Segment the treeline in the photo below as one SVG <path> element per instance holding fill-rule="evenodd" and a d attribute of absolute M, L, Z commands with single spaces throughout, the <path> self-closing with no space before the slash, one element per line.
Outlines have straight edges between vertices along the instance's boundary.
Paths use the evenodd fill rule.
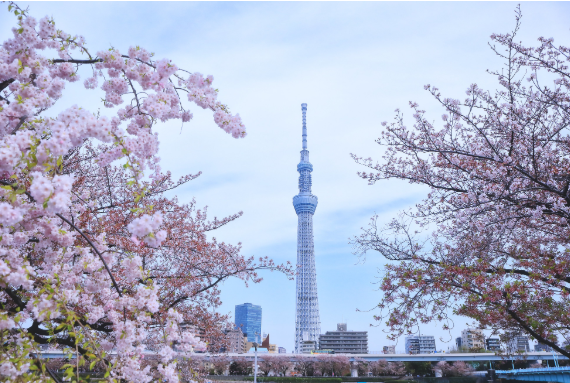
<path fill-rule="evenodd" d="M 326 355 L 297 357 L 295 361 L 291 362 L 291 357 L 286 355 L 276 355 L 265 358 L 260 357 L 258 361 L 258 376 L 280 376 L 293 375 L 309 377 L 325 377 L 350 376 L 352 368 L 356 368 L 359 376 L 390 376 L 394 377 L 413 376 L 434 376 L 434 368 L 439 368 L 445 376 L 461 376 L 468 375 L 474 370 L 471 366 L 462 362 L 457 362 L 453 364 L 441 363 L 435 367 L 429 362 L 389 362 L 385 360 L 380 360 L 371 362 L 358 358 L 352 362 L 346 355 Z M 190 363 L 192 369 L 198 374 L 221 375 L 249 375 L 253 373 L 253 362 L 245 357 L 229 358 L 223 355 L 213 357 L 207 360 L 197 354 Z"/>

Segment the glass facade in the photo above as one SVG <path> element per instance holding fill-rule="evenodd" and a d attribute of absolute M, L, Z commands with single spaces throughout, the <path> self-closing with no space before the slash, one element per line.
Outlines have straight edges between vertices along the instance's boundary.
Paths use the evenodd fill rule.
<path fill-rule="evenodd" d="M 247 335 L 247 340 L 250 342 L 254 342 L 261 343 L 261 328 L 262 310 L 261 306 L 250 304 L 252 303 L 246 303 L 235 306 L 235 323 L 236 327 L 241 329 L 244 334 Z"/>

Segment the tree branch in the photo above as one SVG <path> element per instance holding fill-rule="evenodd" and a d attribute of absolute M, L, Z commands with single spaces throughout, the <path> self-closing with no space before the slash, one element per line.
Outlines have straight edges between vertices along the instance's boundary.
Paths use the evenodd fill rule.
<path fill-rule="evenodd" d="M 60 214 L 58 212 L 56 215 L 64 221 L 81 235 L 88 243 L 93 249 L 99 257 L 107 271 L 112 281 L 114 286 L 120 297 L 122 297 L 122 294 L 109 268 L 106 262 L 96 247 L 88 237 L 78 228 L 72 223 Z"/>

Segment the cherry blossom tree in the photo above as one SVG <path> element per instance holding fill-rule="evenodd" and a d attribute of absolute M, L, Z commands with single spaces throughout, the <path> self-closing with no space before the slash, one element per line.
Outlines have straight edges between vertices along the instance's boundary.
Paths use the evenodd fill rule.
<path fill-rule="evenodd" d="M 85 145 L 69 155 L 63 162 L 63 172 L 77 175 L 73 193 L 83 196 L 78 204 L 93 204 L 96 208 L 82 213 L 78 218 L 78 226 L 89 227 L 93 234 L 105 233 L 110 245 L 120 261 L 127 255 L 137 254 L 141 259 L 141 267 L 156 284 L 158 298 L 161 303 L 156 318 L 173 308 L 183 315 L 183 325 L 202 329 L 211 350 L 218 351 L 227 338 L 221 330 L 227 325 L 227 316 L 211 311 L 221 305 L 219 284 L 231 276 L 255 283 L 262 280 L 256 272 L 261 269 L 280 270 L 292 275 L 290 268 L 276 265 L 267 257 L 256 260 L 252 257 L 244 258 L 240 252 L 240 244 L 235 246 L 218 241 L 214 238 L 208 239 L 207 234 L 241 217 L 241 212 L 220 220 L 207 218 L 207 209 L 197 209 L 195 200 L 187 204 L 178 204 L 177 197 L 165 198 L 164 193 L 194 179 L 199 175 L 188 175 L 173 183 L 170 173 L 162 174 L 150 182 L 144 182 L 145 194 L 135 202 L 135 197 L 123 192 L 128 186 L 129 181 L 123 167 L 108 165 L 103 169 L 89 160 L 106 149 Z M 159 251 L 139 241 L 133 241 L 127 229 L 137 217 L 131 212 L 137 209 L 150 209 L 163 215 L 162 227 L 166 234 Z M 125 278 L 124 270 L 118 269 L 118 279 Z"/>
<path fill-rule="evenodd" d="M 267 376 L 272 372 L 277 375 L 282 374 L 284 377 L 288 369 L 292 367 L 292 363 L 290 362 L 290 358 L 286 356 L 276 355 L 267 355 L 258 361 L 259 368 L 264 375 Z"/>
<path fill-rule="evenodd" d="M 368 363 L 368 367 L 369 371 L 371 371 L 374 376 L 401 376 L 405 375 L 405 367 L 403 362 L 388 362 L 384 359 L 380 359 L 380 360 Z"/>
<path fill-rule="evenodd" d="M 295 363 L 295 370 L 303 376 L 311 376 L 315 375 L 315 371 L 316 367 L 315 358 L 307 356 L 297 356 Z"/>
<path fill-rule="evenodd" d="M 349 358 L 345 355 L 332 355 L 322 354 L 317 357 L 315 362 L 316 366 L 315 368 L 320 372 L 320 375 L 327 376 L 342 376 L 350 373 L 350 362 Z"/>
<path fill-rule="evenodd" d="M 457 361 L 450 365 L 450 364 L 444 361 L 441 361 L 436 364 L 435 369 L 441 371 L 443 377 L 464 376 L 470 375 L 474 371 L 473 367 L 462 361 Z"/>
<path fill-rule="evenodd" d="M 12 2 L 7 7 L 14 15 L 13 37 L 3 42 L 0 55 L 0 381 L 31 381 L 59 380 L 41 357 L 40 344 L 48 344 L 65 352 L 71 362 L 64 365 L 67 380 L 81 381 L 80 372 L 102 368 L 106 380 L 141 382 L 162 381 L 179 382 L 179 361 L 191 357 L 194 350 L 207 347 L 195 334 L 199 327 L 214 338 L 226 318 L 210 312 L 219 305 L 219 284 L 231 276 L 259 283 L 258 269 L 282 270 L 290 274 L 289 268 L 275 265 L 268 259 L 255 260 L 240 255 L 240 245 L 225 244 L 206 234 L 236 219 L 241 213 L 220 220 L 207 218 L 206 209 L 199 209 L 194 202 L 182 204 L 164 194 L 196 177 L 192 174 L 173 182 L 170 173 L 161 170 L 158 154 L 160 124 L 167 121 L 188 122 L 193 118 L 188 106 L 193 104 L 212 112 L 215 124 L 235 138 L 246 136 L 242 120 L 217 99 L 218 91 L 212 86 L 213 77 L 184 71 L 168 59 L 157 59 L 141 46 L 131 46 L 126 55 L 113 48 L 95 53 L 88 48 L 83 37 L 60 31 L 51 17 L 38 20 Z M 85 106 L 54 107 L 69 82 L 77 82 L 84 73 L 88 73 L 83 85 L 90 91 L 101 91 L 107 112 L 102 115 Z"/>
<path fill-rule="evenodd" d="M 229 367 L 229 371 L 231 375 L 248 375 L 252 372 L 253 366 L 253 362 L 249 360 L 244 357 L 238 357 L 234 358 Z"/>
<path fill-rule="evenodd" d="M 353 155 L 355 161 L 371 169 L 359 175 L 371 184 L 387 179 L 398 179 L 430 188 L 424 200 L 385 226 L 379 224 L 377 215 L 361 235 L 353 241 L 357 253 L 363 254 L 371 250 L 377 251 L 388 260 L 381 286 L 383 296 L 376 319 L 385 320 L 394 339 L 400 335 L 417 332 L 419 324 L 438 320 L 446 330 L 454 326 L 450 313 L 471 318 L 481 326 L 498 332 L 505 329 L 519 329 L 566 356 L 570 356 L 570 351 L 555 344 L 556 335 L 570 339 L 570 241 L 570 172 L 570 140 L 568 126 L 570 119 L 570 73 L 568 69 L 570 49 L 554 43 L 553 38 L 539 38 L 537 47 L 529 47 L 516 40 L 522 15 L 517 7 L 515 30 L 510 34 L 491 34 L 491 50 L 505 62 L 502 69 L 488 72 L 498 81 L 497 91 L 487 91 L 474 84 L 470 85 L 463 100 L 443 97 L 438 89 L 430 84 L 424 87 L 444 109 L 440 121 L 435 121 L 414 102 L 409 103 L 413 113 L 410 123 L 398 109 L 393 122 L 381 124 L 385 127 L 377 142 L 385 147 L 381 162 Z"/>
<path fill-rule="evenodd" d="M 192 358 L 180 360 L 179 363 L 179 368 L 181 380 L 185 382 L 196 381 L 201 381 L 208 373 L 207 368 L 207 364 L 203 354 L 194 354 Z"/>
<path fill-rule="evenodd" d="M 393 376 L 401 376 L 405 375 L 405 366 L 403 362 L 389 362 L 388 365 L 388 373 Z"/>
<path fill-rule="evenodd" d="M 369 362 L 361 358 L 355 358 L 353 362 L 351 362 L 352 366 L 356 367 L 358 375 L 358 376 L 362 376 L 367 374 L 369 370 Z"/>
<path fill-rule="evenodd" d="M 328 376 L 332 376 L 333 372 L 332 363 L 333 365 L 333 355 L 321 354 L 316 357 L 317 358 L 312 358 L 312 362 L 314 363 L 313 367 L 314 369 L 315 375 Z"/>
<path fill-rule="evenodd" d="M 260 371 L 263 375 L 268 376 L 271 371 L 274 371 L 275 367 L 275 361 L 273 357 L 267 357 L 259 360 L 258 359 L 259 373 Z"/>
<path fill-rule="evenodd" d="M 230 361 L 226 356 L 222 355 L 218 355 L 218 356 L 213 357 L 209 360 L 213 366 L 214 372 L 217 375 L 222 375 L 229 369 Z"/>
<path fill-rule="evenodd" d="M 373 376 L 376 376 L 389 375 L 387 371 L 388 369 L 388 362 L 384 359 L 379 359 L 381 360 L 374 361 L 369 363 L 368 367 Z"/>
<path fill-rule="evenodd" d="M 332 360 L 332 372 L 333 372 L 335 376 L 342 376 L 350 374 L 351 369 L 350 362 L 349 358 L 345 355 L 336 355 L 331 358 Z"/>
<path fill-rule="evenodd" d="M 287 371 L 291 369 L 294 366 L 291 362 L 289 357 L 284 355 L 281 355 L 273 357 L 274 361 L 274 369 L 277 373 L 283 375 L 281 376 L 286 376 Z"/>

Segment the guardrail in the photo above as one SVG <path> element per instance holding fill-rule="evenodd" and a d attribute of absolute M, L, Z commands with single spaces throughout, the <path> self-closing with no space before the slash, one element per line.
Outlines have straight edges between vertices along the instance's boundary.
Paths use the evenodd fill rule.
<path fill-rule="evenodd" d="M 489 361 L 514 360 L 545 360 L 568 359 L 566 357 L 548 352 L 530 352 L 512 356 L 497 355 L 494 353 L 447 353 L 425 354 L 341 354 L 347 356 L 352 361 L 356 359 L 361 359 L 369 361 L 383 360 L 390 361 L 405 361 L 409 362 L 416 361 L 447 361 L 451 362 L 458 361 L 480 361 L 484 362 Z M 313 354 L 292 354 L 277 353 L 273 354 L 261 354 L 257 356 L 260 359 L 283 356 L 288 357 L 293 361 L 300 357 L 319 358 L 319 355 Z M 37 354 L 43 358 L 65 358 L 67 354 L 56 350 L 48 350 Z M 254 359 L 254 354 L 245 353 L 245 354 L 228 353 L 222 355 L 232 358 L 242 357 L 248 359 Z M 199 355 L 207 359 L 220 354 L 213 354 L 203 353 Z M 143 354 L 152 356 L 157 354 L 146 350 Z"/>

